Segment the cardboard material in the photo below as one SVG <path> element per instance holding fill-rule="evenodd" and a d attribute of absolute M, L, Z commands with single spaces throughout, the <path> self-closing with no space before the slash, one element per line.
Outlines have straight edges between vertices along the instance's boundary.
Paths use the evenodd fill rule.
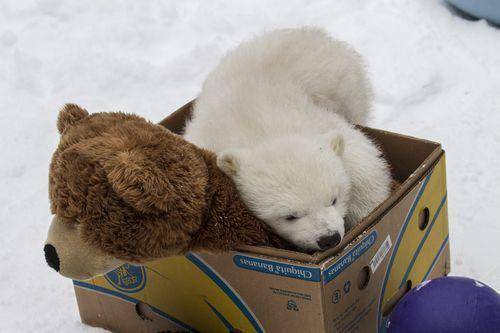
<path fill-rule="evenodd" d="M 194 253 L 155 261 L 143 266 L 125 265 L 103 277 L 84 282 L 74 281 L 81 318 L 84 323 L 121 332 L 191 331 L 196 332 L 329 332 L 384 332 L 386 316 L 404 293 L 424 280 L 444 275 L 449 272 L 449 257 L 445 159 L 444 153 L 438 143 L 365 127 L 365 132 L 380 144 L 386 157 L 393 167 L 394 177 L 401 185 L 392 195 L 346 236 L 338 247 L 311 255 L 266 247 L 246 246 L 235 251 L 222 254 Z M 162 121 L 162 125 L 177 133 L 181 134 L 192 107 L 189 103 Z"/>

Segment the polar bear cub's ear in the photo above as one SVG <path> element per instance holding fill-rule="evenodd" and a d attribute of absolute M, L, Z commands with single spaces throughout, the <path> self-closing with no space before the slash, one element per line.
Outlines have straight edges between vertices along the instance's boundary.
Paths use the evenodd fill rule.
<path fill-rule="evenodd" d="M 328 144 L 328 148 L 332 149 L 338 156 L 342 156 L 344 152 L 345 145 L 343 136 L 342 134 L 335 131 L 331 131 L 325 135 Z"/>
<path fill-rule="evenodd" d="M 330 144 L 330 145 L 333 150 L 337 155 L 342 156 L 344 152 L 345 145 L 343 136 L 339 134 L 338 134 L 332 138 Z"/>
<path fill-rule="evenodd" d="M 243 152 L 239 149 L 232 149 L 225 151 L 221 152 L 217 157 L 217 165 L 226 175 L 230 176 L 234 176 L 238 173 L 240 169 L 242 164 Z"/>
<path fill-rule="evenodd" d="M 85 118 L 89 115 L 88 111 L 75 104 L 66 104 L 59 112 L 57 123 L 57 127 L 60 134 L 62 134 L 65 130 L 79 121 Z"/>

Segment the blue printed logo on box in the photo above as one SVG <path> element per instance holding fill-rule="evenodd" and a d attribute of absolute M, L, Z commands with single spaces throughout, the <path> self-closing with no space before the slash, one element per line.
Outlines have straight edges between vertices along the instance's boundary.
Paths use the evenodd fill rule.
<path fill-rule="evenodd" d="M 365 253 L 369 249 L 375 244 L 377 237 L 377 231 L 373 230 L 370 234 L 361 240 L 362 241 L 333 264 L 333 265 L 326 269 L 323 273 L 324 284 L 326 284 L 332 280 L 340 274 L 344 270 Z"/>
<path fill-rule="evenodd" d="M 262 272 L 264 273 L 282 276 L 309 281 L 318 282 L 320 281 L 320 269 L 310 267 L 288 264 L 266 260 L 240 255 L 235 255 L 233 258 L 234 263 L 239 267 L 245 269 Z"/>
<path fill-rule="evenodd" d="M 137 266 L 129 264 L 125 264 L 108 273 L 104 276 L 108 283 L 109 283 L 114 287 L 119 290 L 126 293 L 135 293 L 143 289 L 146 283 L 146 272 L 143 266 Z"/>

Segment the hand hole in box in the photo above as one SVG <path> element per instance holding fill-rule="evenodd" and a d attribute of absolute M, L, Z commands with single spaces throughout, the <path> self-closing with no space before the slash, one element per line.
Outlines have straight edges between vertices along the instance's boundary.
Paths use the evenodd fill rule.
<path fill-rule="evenodd" d="M 153 311 L 150 306 L 146 303 L 145 303 L 141 301 L 137 302 L 135 306 L 135 310 L 137 314 L 142 320 L 153 321 Z"/>
<path fill-rule="evenodd" d="M 418 225 L 420 230 L 424 230 L 427 226 L 429 222 L 430 214 L 429 209 L 426 207 L 420 211 L 419 216 L 419 220 Z"/>
<path fill-rule="evenodd" d="M 370 266 L 364 266 L 361 270 L 358 275 L 357 282 L 358 289 L 361 290 L 365 289 L 367 287 L 371 277 L 371 271 L 369 267 Z"/>
<path fill-rule="evenodd" d="M 384 305 L 382 309 L 382 313 L 384 317 L 388 316 L 392 311 L 394 308 L 404 295 L 412 289 L 412 282 L 411 280 L 407 280 L 405 284 L 403 284 L 393 296 L 389 299 L 387 301 Z"/>

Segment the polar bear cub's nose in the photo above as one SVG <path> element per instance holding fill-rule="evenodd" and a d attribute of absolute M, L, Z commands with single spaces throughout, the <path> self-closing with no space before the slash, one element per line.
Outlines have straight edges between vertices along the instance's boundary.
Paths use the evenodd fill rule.
<path fill-rule="evenodd" d="M 341 240 L 341 235 L 337 232 L 336 232 L 331 235 L 324 236 L 319 239 L 318 241 L 318 245 L 321 250 L 324 250 L 335 246 L 339 244 Z"/>
<path fill-rule="evenodd" d="M 52 268 L 58 272 L 59 272 L 60 268 L 60 263 L 58 255 L 56 250 L 55 247 L 50 244 L 46 244 L 44 247 L 45 258 L 48 265 Z"/>

